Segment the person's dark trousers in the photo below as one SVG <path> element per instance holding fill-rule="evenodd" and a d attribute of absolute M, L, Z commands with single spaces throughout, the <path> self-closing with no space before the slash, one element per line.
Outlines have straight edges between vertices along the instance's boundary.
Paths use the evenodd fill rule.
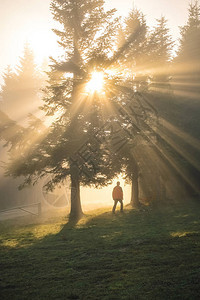
<path fill-rule="evenodd" d="M 115 211 L 118 201 L 119 201 L 121 205 L 120 212 L 123 212 L 123 200 L 119 199 L 115 199 L 117 200 L 114 200 L 114 205 L 112 211 L 112 213 L 115 213 Z"/>

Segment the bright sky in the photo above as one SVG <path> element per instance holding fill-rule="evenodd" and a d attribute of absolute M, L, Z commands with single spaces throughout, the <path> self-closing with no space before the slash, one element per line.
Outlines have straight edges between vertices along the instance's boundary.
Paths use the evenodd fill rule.
<path fill-rule="evenodd" d="M 57 45 L 55 36 L 51 30 L 54 27 L 49 9 L 50 0 L 0 0 L 0 78 L 7 65 L 15 66 L 19 58 L 22 54 L 24 43 L 28 40 L 35 53 L 36 61 L 41 63 L 45 56 L 54 56 L 58 54 L 59 50 Z M 146 15 L 148 25 L 153 26 L 155 19 L 163 15 L 169 20 L 168 24 L 175 40 L 178 36 L 178 26 L 182 25 L 185 23 L 187 16 L 188 0 L 175 0 L 171 1 L 163 0 L 106 0 L 106 8 L 117 8 L 120 15 L 127 15 L 128 11 L 135 5 L 139 9 Z"/>

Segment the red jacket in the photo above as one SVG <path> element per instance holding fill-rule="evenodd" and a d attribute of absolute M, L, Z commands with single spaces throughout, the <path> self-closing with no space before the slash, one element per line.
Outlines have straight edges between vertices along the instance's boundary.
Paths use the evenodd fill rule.
<path fill-rule="evenodd" d="M 119 186 L 115 186 L 112 193 L 113 200 L 123 200 L 123 191 L 121 187 Z"/>

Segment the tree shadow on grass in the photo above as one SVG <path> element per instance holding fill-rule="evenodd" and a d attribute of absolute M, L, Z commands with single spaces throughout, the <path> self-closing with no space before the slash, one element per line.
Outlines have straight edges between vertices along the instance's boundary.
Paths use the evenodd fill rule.
<path fill-rule="evenodd" d="M 32 245 L 2 248 L 1 255 L 1 270 L 4 270 L 0 284 L 4 295 L 3 299 L 47 299 L 131 299 L 136 298 L 147 299 L 168 299 L 176 294 L 178 299 L 197 299 L 198 277 L 197 257 L 199 252 L 197 248 L 199 241 L 199 222 L 197 206 L 180 207 L 176 206 L 163 209 L 148 210 L 144 211 L 126 210 L 124 214 L 117 213 L 113 216 L 110 211 L 96 216 L 88 215 L 80 221 L 68 222 L 53 234 L 48 235 L 41 239 L 34 239 Z M 28 229 L 23 235 L 28 237 L 29 233 Z M 177 232 L 186 234 L 173 235 L 171 234 Z M 36 229 L 31 227 L 32 233 Z M 181 292 L 179 286 L 183 287 Z M 191 248 L 193 253 L 191 258 Z"/>

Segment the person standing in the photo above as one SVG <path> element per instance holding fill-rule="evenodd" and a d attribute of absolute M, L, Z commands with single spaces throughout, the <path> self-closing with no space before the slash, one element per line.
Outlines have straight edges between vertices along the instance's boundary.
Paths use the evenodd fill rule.
<path fill-rule="evenodd" d="M 120 185 L 120 182 L 118 181 L 116 186 L 113 188 L 112 195 L 114 201 L 114 205 L 112 211 L 113 215 L 115 212 L 115 211 L 118 201 L 119 201 L 121 205 L 120 212 L 123 212 L 123 191 Z"/>

